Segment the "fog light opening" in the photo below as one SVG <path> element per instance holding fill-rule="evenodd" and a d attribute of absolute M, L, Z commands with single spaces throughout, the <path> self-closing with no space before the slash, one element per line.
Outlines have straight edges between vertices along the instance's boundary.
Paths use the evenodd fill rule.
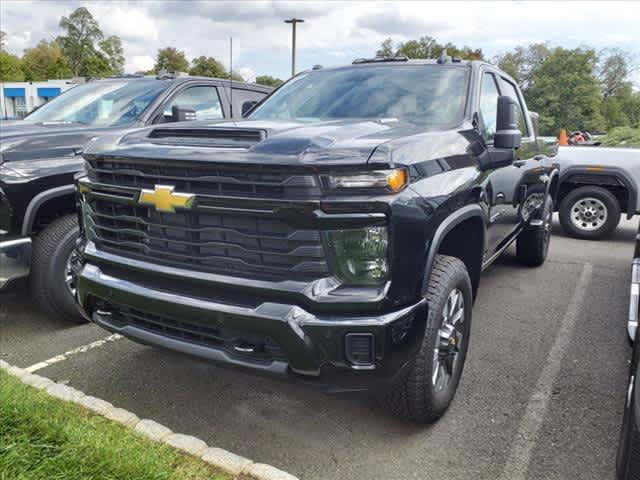
<path fill-rule="evenodd" d="M 354 368 L 368 368 L 370 369 L 375 367 L 375 352 L 374 335 L 371 333 L 347 333 L 345 336 L 345 352 L 347 360 L 351 363 Z"/>

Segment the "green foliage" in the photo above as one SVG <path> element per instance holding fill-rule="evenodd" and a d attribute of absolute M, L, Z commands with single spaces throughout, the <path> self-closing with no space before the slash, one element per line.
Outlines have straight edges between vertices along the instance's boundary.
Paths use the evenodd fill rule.
<path fill-rule="evenodd" d="M 121 40 L 118 36 L 110 36 L 99 43 L 100 50 L 108 63 L 111 74 L 120 75 L 124 73 L 125 58 Z"/>
<path fill-rule="evenodd" d="M 24 81 L 25 77 L 22 67 L 21 59 L 4 51 L 0 51 L 0 81 Z"/>
<path fill-rule="evenodd" d="M 267 75 L 256 76 L 256 83 L 273 87 L 277 87 L 284 83 L 284 81 L 278 78 L 277 78 Z"/>
<path fill-rule="evenodd" d="M 613 128 L 605 137 L 601 139 L 603 145 L 607 146 L 628 147 L 640 148 L 640 126 L 632 127 L 621 127 Z"/>
<path fill-rule="evenodd" d="M 68 17 L 62 17 L 59 23 L 60 28 L 64 30 L 66 34 L 57 39 L 68 61 L 74 76 L 92 76 L 89 72 L 95 73 L 96 69 L 96 57 L 99 52 L 96 48 L 96 42 L 103 40 L 103 34 L 97 22 L 85 7 L 79 7 Z"/>
<path fill-rule="evenodd" d="M 520 85 L 523 90 L 527 89 L 531 82 L 531 77 L 536 70 L 541 66 L 544 61 L 550 54 L 551 50 L 547 43 L 532 44 L 526 47 L 520 46 L 516 47 L 512 52 L 507 52 L 494 58 L 493 62 L 500 68 L 515 79 Z"/>
<path fill-rule="evenodd" d="M 159 73 L 160 71 L 173 72 L 187 72 L 189 69 L 189 63 L 184 52 L 180 51 L 173 47 L 166 47 L 158 50 L 156 62 L 154 69 L 155 73 Z"/>
<path fill-rule="evenodd" d="M 222 64 L 212 57 L 200 56 L 192 60 L 192 66 L 188 73 L 191 75 L 209 77 L 226 78 L 228 77 L 228 73 Z"/>
<path fill-rule="evenodd" d="M 43 393 L 24 385 L 0 369 L 0 478 L 27 480 L 56 479 L 73 480 L 114 479 L 157 480 L 230 480 L 230 476 L 216 471 L 210 466 L 195 458 L 163 445 L 150 441 L 115 423 L 91 413 L 75 405 L 52 398 Z"/>
<path fill-rule="evenodd" d="M 41 40 L 36 47 L 24 50 L 22 61 L 22 67 L 27 81 L 39 81 L 43 80 L 64 78 L 71 75 L 71 70 L 61 49 L 55 41 L 49 42 Z"/>
<path fill-rule="evenodd" d="M 412 59 L 417 59 L 438 58 L 446 49 L 447 55 L 464 59 L 473 60 L 483 59 L 483 54 L 481 49 L 473 49 L 467 46 L 458 47 L 450 42 L 443 44 L 438 43 L 435 38 L 428 36 L 424 36 L 416 40 L 411 40 L 399 43 L 395 49 L 391 38 L 386 39 L 381 45 L 381 48 L 376 51 L 376 56 L 405 56 Z"/>
<path fill-rule="evenodd" d="M 601 103 L 602 99 L 598 80 L 595 74 L 597 58 L 595 50 L 582 47 L 570 50 L 559 47 L 554 49 L 531 74 L 529 79 L 530 83 L 524 91 L 530 109 L 541 113 L 540 130 L 543 135 L 555 135 L 563 128 L 571 130 L 583 129 L 592 131 L 601 130 L 605 127 L 601 111 Z"/>

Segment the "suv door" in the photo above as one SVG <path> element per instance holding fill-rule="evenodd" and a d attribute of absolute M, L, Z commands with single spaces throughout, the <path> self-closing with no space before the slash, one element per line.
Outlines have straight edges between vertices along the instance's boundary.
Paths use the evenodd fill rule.
<path fill-rule="evenodd" d="M 215 85 L 190 85 L 185 88 L 176 92 L 159 108 L 158 112 L 154 118 L 152 123 L 164 123 L 170 121 L 172 107 L 175 106 L 186 109 L 194 110 L 196 114 L 196 120 L 217 120 L 225 118 L 222 101 L 218 89 Z"/>

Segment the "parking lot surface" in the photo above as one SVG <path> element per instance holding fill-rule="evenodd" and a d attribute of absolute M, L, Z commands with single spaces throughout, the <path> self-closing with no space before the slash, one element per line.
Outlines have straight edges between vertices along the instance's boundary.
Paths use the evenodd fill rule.
<path fill-rule="evenodd" d="M 393 419 L 372 400 L 342 396 L 327 396 L 302 386 L 223 368 L 197 359 L 136 344 L 123 338 L 75 355 L 37 372 L 164 424 L 174 430 L 202 437 L 207 442 L 264 463 L 269 463 L 305 479 L 424 479 L 445 477 L 449 479 L 613 479 L 618 434 L 626 388 L 626 377 L 631 350 L 626 337 L 629 271 L 637 220 L 623 222 L 612 238 L 596 243 L 565 238 L 556 223 L 549 258 L 543 267 L 531 270 L 517 264 L 513 247 L 484 273 L 474 311 L 470 351 L 458 393 L 448 413 L 437 424 L 424 428 Z M 93 325 L 75 325 L 48 318 L 37 311 L 22 291 L 0 294 L 0 358 L 23 368 L 110 335 Z"/>

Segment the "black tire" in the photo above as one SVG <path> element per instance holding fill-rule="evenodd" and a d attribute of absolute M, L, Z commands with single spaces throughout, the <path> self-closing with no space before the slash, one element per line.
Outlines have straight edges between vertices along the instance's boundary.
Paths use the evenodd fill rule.
<path fill-rule="evenodd" d="M 559 206 L 559 214 L 560 222 L 565 232 L 571 236 L 576 238 L 593 240 L 602 238 L 612 233 L 616 228 L 620 220 L 621 210 L 618 200 L 611 192 L 603 188 L 595 186 L 584 186 L 571 191 L 564 197 Z M 594 229 L 590 229 L 589 223 L 585 222 L 580 227 L 573 222 L 571 217 L 577 203 L 588 198 L 593 198 L 597 200 L 604 206 L 606 217 L 606 221 L 600 226 Z"/>
<path fill-rule="evenodd" d="M 76 215 L 68 215 L 54 221 L 37 235 L 33 242 L 32 264 L 30 279 L 30 294 L 43 311 L 49 314 L 65 320 L 81 323 L 87 322 L 85 318 L 81 316 L 76 306 L 75 301 L 66 283 L 66 271 L 67 263 L 74 249 L 79 232 Z"/>
<path fill-rule="evenodd" d="M 640 479 L 640 432 L 638 431 L 634 397 L 634 386 L 635 380 L 633 376 L 630 379 L 630 390 L 628 394 L 625 406 L 616 461 L 617 478 L 620 480 L 635 480 Z"/>
<path fill-rule="evenodd" d="M 525 228 L 518 237 L 516 243 L 516 252 L 518 260 L 525 265 L 533 267 L 541 266 L 545 261 L 547 257 L 551 238 L 551 226 L 553 207 L 553 203 L 551 196 L 547 195 L 540 216 L 543 223 L 541 226 L 533 226 Z"/>
<path fill-rule="evenodd" d="M 471 283 L 465 264 L 458 259 L 450 256 L 438 255 L 435 259 L 425 297 L 428 303 L 428 315 L 424 339 L 420 350 L 411 364 L 406 375 L 396 383 L 383 399 L 384 406 L 396 416 L 418 423 L 433 423 L 445 413 L 454 396 L 462 373 L 467 352 L 471 322 L 472 292 Z M 452 366 L 449 381 L 439 391 L 434 384 L 433 379 L 437 363 L 434 358 L 434 351 L 437 345 L 441 344 L 440 335 L 444 317 L 443 310 L 448 301 L 449 295 L 457 289 L 461 292 L 464 303 L 462 322 L 463 335 L 460 342 L 452 344 L 458 351 Z"/>

